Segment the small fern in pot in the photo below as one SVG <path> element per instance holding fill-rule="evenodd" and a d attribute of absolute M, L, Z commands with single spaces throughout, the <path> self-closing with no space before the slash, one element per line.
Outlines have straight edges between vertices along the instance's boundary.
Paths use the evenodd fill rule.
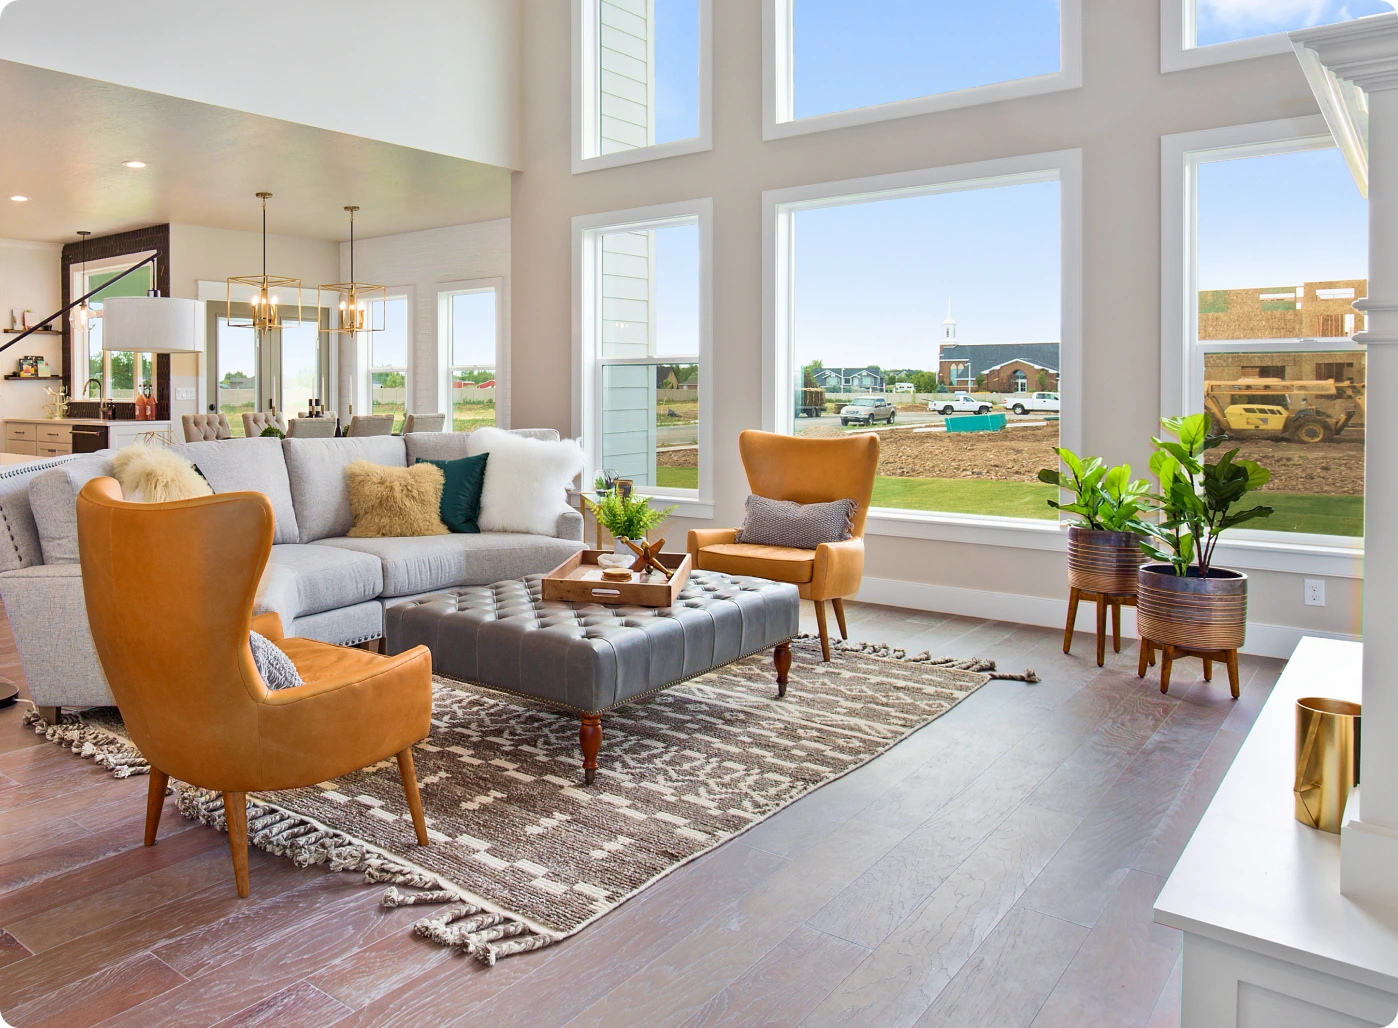
<path fill-rule="evenodd" d="M 1130 464 L 1108 467 L 1100 457 L 1080 457 L 1067 448 L 1055 448 L 1065 470 L 1043 468 L 1038 475 L 1039 480 L 1074 493 L 1071 503 L 1048 500 L 1049 506 L 1080 519 L 1069 527 L 1068 572 L 1071 589 L 1117 596 L 1133 596 L 1137 587 L 1137 570 L 1144 558 L 1140 548 L 1146 529 L 1141 517 L 1149 510 L 1149 484 L 1143 479 L 1132 480 Z"/>
<path fill-rule="evenodd" d="M 635 494 L 623 495 L 620 490 L 613 488 L 597 501 L 584 500 L 598 521 L 615 538 L 615 553 L 630 558 L 633 552 L 626 545 L 626 540 L 644 540 L 649 532 L 664 522 L 676 510 L 674 506 L 658 509 L 650 508 L 650 498 Z"/>

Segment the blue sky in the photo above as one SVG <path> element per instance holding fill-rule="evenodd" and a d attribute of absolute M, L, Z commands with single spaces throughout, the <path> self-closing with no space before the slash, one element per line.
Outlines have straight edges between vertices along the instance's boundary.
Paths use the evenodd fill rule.
<path fill-rule="evenodd" d="M 1348 20 L 1353 18 L 1392 11 L 1394 6 L 1382 0 L 1196 0 L 1197 44 L 1204 45 Z"/>
<path fill-rule="evenodd" d="M 696 137 L 698 132 L 698 0 L 655 0 L 656 143 Z"/>
<path fill-rule="evenodd" d="M 1367 277 L 1367 206 L 1337 148 L 1201 163 L 1198 194 L 1199 282 L 1200 289 L 1251 288 L 1301 284 L 1306 281 Z"/>

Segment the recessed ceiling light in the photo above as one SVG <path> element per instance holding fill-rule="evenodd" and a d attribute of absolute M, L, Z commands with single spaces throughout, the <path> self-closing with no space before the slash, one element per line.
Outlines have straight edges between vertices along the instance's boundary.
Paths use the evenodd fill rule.
<path fill-rule="evenodd" d="M 146 167 L 146 162 L 137 160 L 133 160 L 129 161 L 123 162 L 123 166 L 130 169 L 142 169 Z"/>
<path fill-rule="evenodd" d="M 19 203 L 26 202 L 30 199 L 26 196 L 20 195 L 14 195 L 10 197 L 11 201 Z"/>

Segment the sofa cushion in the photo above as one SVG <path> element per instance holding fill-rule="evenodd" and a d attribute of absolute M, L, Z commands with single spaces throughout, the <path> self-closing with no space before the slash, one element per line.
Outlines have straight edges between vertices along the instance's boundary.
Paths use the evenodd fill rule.
<path fill-rule="evenodd" d="M 482 585 L 550 571 L 582 547 L 582 543 L 548 537 L 508 533 L 454 534 L 443 536 L 362 539 L 334 538 L 320 540 L 315 547 L 336 550 L 351 550 L 378 558 L 382 562 L 383 597 L 407 596 L 460 585 Z"/>
<path fill-rule="evenodd" d="M 295 618 L 360 603 L 376 598 L 383 589 L 383 577 L 380 561 L 371 555 L 327 547 L 292 544 L 273 545 L 270 559 L 259 589 L 256 609 L 258 613 L 273 612 L 280 614 L 284 625 L 289 625 Z"/>
<path fill-rule="evenodd" d="M 296 543 L 299 539 L 297 512 L 293 504 L 286 463 L 282 454 L 280 441 L 274 438 L 252 438 L 186 443 L 171 448 L 178 454 L 197 466 L 216 493 L 251 491 L 263 493 L 270 501 L 274 514 L 274 543 Z"/>
<path fill-rule="evenodd" d="M 347 535 L 359 538 L 442 535 L 450 533 L 440 516 L 444 477 L 441 469 L 428 462 L 404 468 L 389 467 L 370 461 L 355 461 L 344 469 L 354 524 Z"/>
<path fill-rule="evenodd" d="M 29 499 L 29 483 L 36 474 L 80 457 L 63 456 L 47 460 L 30 462 L 0 469 L 0 573 L 42 564 L 43 560 L 40 537 Z"/>
<path fill-rule="evenodd" d="M 418 459 L 428 460 L 455 460 L 469 455 L 468 440 L 472 432 L 417 432 L 404 435 L 408 461 L 415 464 Z M 556 430 L 549 428 L 507 430 L 509 434 L 548 441 L 557 441 L 560 437 Z"/>
<path fill-rule="evenodd" d="M 483 428 L 471 434 L 469 445 L 472 454 L 490 453 L 482 496 L 478 526 L 485 532 L 516 532 L 542 535 L 554 532 L 559 514 L 568 508 L 566 497 L 571 482 L 583 469 L 585 461 L 576 440 L 547 441 L 524 437 L 495 429 Z"/>
<path fill-rule="evenodd" d="M 289 437 L 281 441 L 300 530 L 299 542 L 310 543 L 324 538 L 344 536 L 354 525 L 344 471 L 348 464 L 362 460 L 393 467 L 406 467 L 408 462 L 403 438 L 393 435 L 326 439 Z"/>
<path fill-rule="evenodd" d="M 76 509 L 77 495 L 85 483 L 93 478 L 113 475 L 112 461 L 107 457 L 94 454 L 73 459 L 34 475 L 28 484 L 29 502 L 36 525 L 45 564 L 73 564 L 79 562 Z"/>
<path fill-rule="evenodd" d="M 479 533 L 478 519 L 488 453 L 454 460 L 433 460 L 417 457 L 415 464 L 428 463 L 440 469 L 444 477 L 439 513 L 440 520 L 454 533 Z"/>

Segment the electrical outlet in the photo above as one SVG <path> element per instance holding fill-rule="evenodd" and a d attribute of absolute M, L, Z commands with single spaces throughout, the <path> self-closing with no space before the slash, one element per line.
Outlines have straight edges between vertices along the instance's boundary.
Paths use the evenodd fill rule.
<path fill-rule="evenodd" d="M 1321 579 L 1304 579 L 1304 601 L 1305 605 L 1324 607 L 1326 603 L 1325 596 L 1325 581 Z"/>
<path fill-rule="evenodd" d="M 194 387 L 177 387 L 175 391 L 177 400 L 195 400 L 196 391 Z"/>

